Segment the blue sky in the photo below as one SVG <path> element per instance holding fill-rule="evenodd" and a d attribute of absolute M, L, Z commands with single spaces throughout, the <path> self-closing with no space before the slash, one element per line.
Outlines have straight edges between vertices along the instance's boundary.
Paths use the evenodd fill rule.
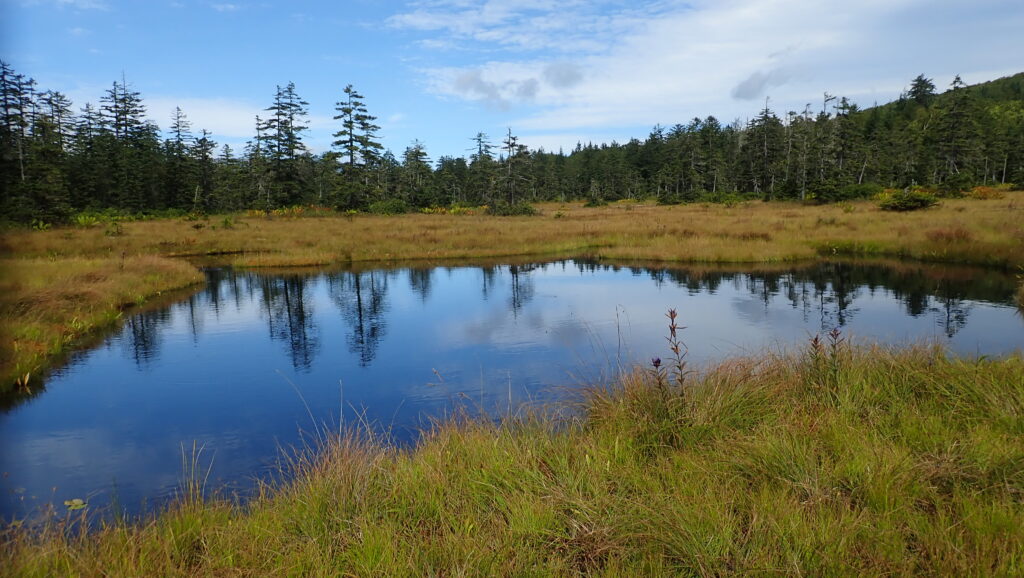
<path fill-rule="evenodd" d="M 893 99 L 922 72 L 944 90 L 956 73 L 972 84 L 1024 70 L 1024 5 L 1018 0 L 866 0 L 850 1 L 760 0 L 628 1 L 536 0 L 471 2 L 466 0 L 265 2 L 242 0 L 0 0 L 0 57 L 39 82 L 41 88 L 66 92 L 78 106 L 98 99 L 122 74 L 143 97 L 151 118 L 166 128 L 173 108 L 180 105 L 196 129 L 208 128 L 219 142 L 238 148 L 253 134 L 254 116 L 270 104 L 276 85 L 294 81 L 298 94 L 310 103 L 311 128 L 305 142 L 317 153 L 330 147 L 333 107 L 348 82 L 364 94 L 371 113 L 379 117 L 383 143 L 398 155 L 414 138 L 424 142 L 431 157 L 467 154 L 473 135 L 483 130 L 497 143 L 509 126 L 530 148 L 570 149 L 577 143 L 644 138 L 655 124 L 668 126 L 711 114 L 726 122 L 754 116 L 768 96 L 774 111 L 802 110 L 808 102 L 817 111 L 824 92 L 848 97 L 863 106 Z"/>

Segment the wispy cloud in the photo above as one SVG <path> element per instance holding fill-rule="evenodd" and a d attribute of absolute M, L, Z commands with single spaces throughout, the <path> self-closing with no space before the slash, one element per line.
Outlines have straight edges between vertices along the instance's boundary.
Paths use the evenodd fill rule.
<path fill-rule="evenodd" d="M 111 8 L 107 3 L 100 0 L 56 0 L 59 5 L 72 7 L 85 10 L 108 10 Z"/>
<path fill-rule="evenodd" d="M 713 113 L 727 122 L 739 116 L 752 114 L 750 100 L 771 95 L 773 107 L 803 109 L 803 104 L 827 91 L 868 100 L 895 96 L 908 79 L 926 69 L 932 75 L 968 73 L 980 63 L 992 69 L 991 57 L 1012 52 L 1007 45 L 996 51 L 986 43 L 942 43 L 925 0 L 866 0 L 855 3 L 819 3 L 802 0 L 697 0 L 685 3 L 670 0 L 628 4 L 612 2 L 550 2 L 543 0 L 515 3 L 442 0 L 417 3 L 413 9 L 389 18 L 390 26 L 421 32 L 421 47 L 451 48 L 451 42 L 476 46 L 476 54 L 488 54 L 487 62 L 420 69 L 430 90 L 440 96 L 479 102 L 493 109 L 511 111 L 524 104 L 521 118 L 509 120 L 519 129 L 565 136 L 626 127 L 680 122 Z M 941 22 L 962 27 L 961 37 L 974 37 L 970 29 L 986 37 L 1022 24 L 1024 13 L 1010 0 L 980 0 L 984 7 L 946 7 Z M 1024 50 L 1019 39 L 1009 42 Z"/>
<path fill-rule="evenodd" d="M 263 107 L 246 101 L 224 98 L 185 98 L 169 96 L 147 97 L 145 101 L 149 117 L 162 127 L 168 126 L 175 107 L 180 107 L 187 117 L 195 131 L 205 129 L 217 135 L 234 139 L 248 139 L 254 134 L 255 120 L 256 115 L 264 115 Z"/>
<path fill-rule="evenodd" d="M 211 4 L 211 8 L 218 12 L 226 13 L 239 11 L 242 7 L 240 5 L 231 3 L 214 3 L 216 4 Z"/>
<path fill-rule="evenodd" d="M 584 69 L 577 64 L 565 61 L 553 62 L 493 62 L 473 67 L 431 69 L 427 71 L 430 89 L 437 94 L 478 101 L 498 110 L 509 110 L 516 105 L 525 103 L 554 104 L 560 102 L 559 94 L 580 84 L 584 79 Z"/>
<path fill-rule="evenodd" d="M 682 6 L 679 2 L 650 2 L 640 7 L 614 0 L 524 0 L 513 2 L 490 0 L 480 3 L 461 0 L 433 0 L 415 3 L 413 9 L 387 18 L 387 24 L 393 28 L 442 33 L 442 38 L 423 39 L 425 48 L 457 48 L 462 43 L 487 43 L 499 48 L 522 51 L 601 52 L 607 48 L 607 40 L 615 35 L 629 32 L 648 19 L 664 12 L 668 5 Z"/>
<path fill-rule="evenodd" d="M 733 97 L 741 100 L 752 100 L 764 95 L 766 89 L 784 85 L 789 78 L 788 74 L 784 71 L 778 68 L 765 71 L 756 71 L 738 84 L 732 89 L 731 94 Z"/>
<path fill-rule="evenodd" d="M 23 4 L 30 6 L 42 4 L 54 5 L 58 7 L 75 9 L 80 10 L 94 10 L 105 11 L 110 10 L 110 4 L 101 0 L 27 0 Z"/>

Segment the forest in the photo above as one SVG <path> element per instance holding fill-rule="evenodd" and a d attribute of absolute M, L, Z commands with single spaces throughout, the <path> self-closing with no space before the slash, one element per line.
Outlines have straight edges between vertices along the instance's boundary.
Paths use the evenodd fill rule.
<path fill-rule="evenodd" d="M 655 199 L 666 204 L 746 198 L 836 201 L 869 197 L 886 188 L 922 187 L 942 195 L 955 195 L 976 185 L 1024 183 L 1024 73 L 972 86 L 957 77 L 944 93 L 922 74 L 913 79 L 898 101 L 863 109 L 846 97 L 824 94 L 818 104 L 780 114 L 770 108 L 770 99 L 750 120 L 727 123 L 710 116 L 667 127 L 656 125 L 646 138 L 607 144 L 578 143 L 572 151 L 531 150 L 511 129 L 497 141 L 482 132 L 467 138 L 474 144 L 468 157 L 442 156 L 433 162 L 424 143 L 415 140 L 398 156 L 381 145 L 378 126 L 363 96 L 350 84 L 335 105 L 336 138 L 330 151 L 315 154 L 304 142 L 310 108 L 292 83 L 277 87 L 264 114 L 254 119 L 254 134 L 241 152 L 215 142 L 207 130 L 193 128 L 184 111 L 177 107 L 166 130 L 149 120 L 143 97 L 124 79 L 114 82 L 97 104 L 87 103 L 76 112 L 70 99 L 59 92 L 39 89 L 34 80 L 0 62 L 0 213 L 5 221 L 43 227 L 92 212 L 113 212 L 133 216 L 264 210 L 307 204 L 347 211 L 398 213 L 415 208 L 484 206 L 509 214 L 531 202 L 585 200 L 595 204 L 622 199 Z"/>

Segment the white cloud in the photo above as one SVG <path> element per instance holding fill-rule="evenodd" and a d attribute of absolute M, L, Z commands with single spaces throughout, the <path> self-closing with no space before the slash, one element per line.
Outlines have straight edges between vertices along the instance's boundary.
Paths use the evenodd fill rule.
<path fill-rule="evenodd" d="M 218 3 L 214 4 L 211 4 L 211 8 L 212 8 L 216 11 L 224 13 L 229 12 L 234 12 L 239 10 L 242 8 L 239 5 L 230 3 Z"/>
<path fill-rule="evenodd" d="M 480 66 L 460 68 L 440 68 L 427 70 L 429 87 L 437 94 L 478 101 L 498 110 L 510 110 L 515 104 L 526 102 L 551 105 L 561 102 L 560 95 L 565 91 L 581 84 L 584 79 L 583 67 L 571 62 L 536 62 L 491 62 Z"/>
<path fill-rule="evenodd" d="M 724 122 L 756 114 L 760 98 L 771 97 L 771 107 L 780 114 L 820 102 L 823 92 L 848 96 L 864 106 L 893 98 L 915 75 L 924 72 L 942 86 L 956 73 L 975 79 L 981 70 L 1020 71 L 1014 56 L 1024 53 L 1024 37 L 1016 33 L 1024 24 L 1024 10 L 1013 0 L 981 0 L 971 5 L 937 7 L 924 0 L 865 0 L 857 3 L 811 2 L 804 0 L 698 0 L 694 3 L 650 2 L 623 10 L 623 4 L 573 2 L 477 3 L 445 0 L 421 3 L 413 10 L 390 18 L 390 26 L 421 32 L 421 47 L 455 42 L 478 49 L 459 65 L 422 68 L 429 90 L 444 97 L 476 101 L 501 111 L 520 110 L 520 117 L 509 122 L 519 129 L 564 137 L 567 149 L 575 144 L 574 134 L 617 133 L 617 128 L 671 124 L 714 113 Z M 487 62 L 466 60 L 484 53 Z M 971 39 L 950 43 L 949 38 Z"/>
<path fill-rule="evenodd" d="M 201 129 L 205 129 L 218 136 L 236 139 L 249 139 L 255 134 L 255 115 L 265 116 L 264 107 L 244 101 L 225 98 L 205 98 L 151 97 L 146 96 L 144 100 L 149 117 L 162 128 L 169 126 L 171 117 L 175 107 L 180 107 L 190 122 L 194 132 L 198 133 Z"/>

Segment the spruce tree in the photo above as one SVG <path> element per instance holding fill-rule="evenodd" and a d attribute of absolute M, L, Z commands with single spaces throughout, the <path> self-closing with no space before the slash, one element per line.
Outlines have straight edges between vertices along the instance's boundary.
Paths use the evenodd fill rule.
<path fill-rule="evenodd" d="M 261 129 L 266 133 L 267 152 L 273 175 L 272 195 L 275 206 L 292 205 L 301 202 L 306 191 L 302 171 L 300 167 L 300 158 L 305 151 L 305 147 L 302 141 L 302 133 L 309 128 L 305 123 L 308 114 L 307 103 L 297 95 L 294 83 L 289 82 L 285 87 L 277 86 L 273 104 L 265 110 L 271 113 Z"/>

